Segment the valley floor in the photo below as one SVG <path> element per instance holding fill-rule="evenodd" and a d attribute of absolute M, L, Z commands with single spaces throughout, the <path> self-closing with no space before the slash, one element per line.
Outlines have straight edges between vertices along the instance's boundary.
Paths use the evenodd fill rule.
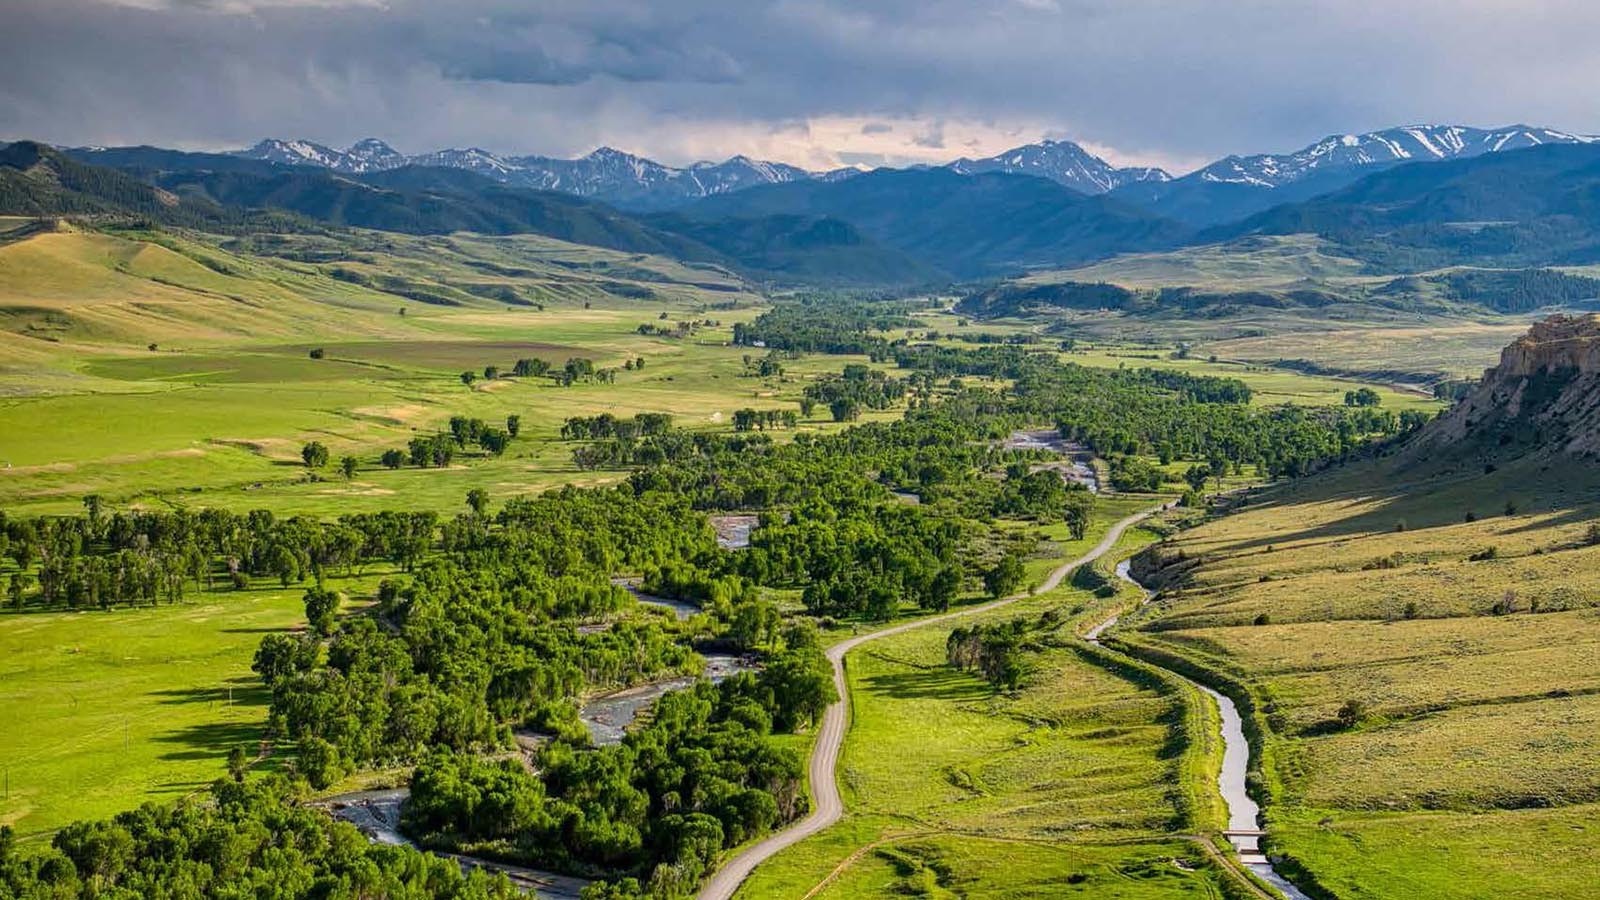
<path fill-rule="evenodd" d="M 1125 589 L 1107 599 L 1068 585 L 961 621 L 992 622 L 1051 614 L 1060 617 L 1021 690 L 1007 692 L 946 664 L 945 643 L 952 625 L 932 623 L 864 645 L 845 658 L 851 719 L 838 773 L 846 808 L 844 820 L 760 866 L 738 894 L 740 898 L 847 897 L 898 895 L 941 897 L 1215 897 L 1242 890 L 1201 840 L 1188 835 L 1187 823 L 1207 823 L 1218 814 L 1203 774 L 1193 771 L 1216 747 L 1175 750 L 1176 733 L 1188 716 L 1203 714 L 1198 698 L 1119 670 L 1078 640 L 1077 631 L 1137 597 Z M 1087 540 L 1058 545 L 1053 558 L 1072 559 L 1097 542 L 1111 521 L 1150 506 L 1148 498 L 1120 498 L 1105 503 Z M 1126 556 L 1154 539 L 1148 531 L 1129 530 L 1104 560 Z"/>

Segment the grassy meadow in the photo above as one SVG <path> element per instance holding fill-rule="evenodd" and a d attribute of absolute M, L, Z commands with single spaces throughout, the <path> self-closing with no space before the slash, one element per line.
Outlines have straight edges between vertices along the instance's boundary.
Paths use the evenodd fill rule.
<path fill-rule="evenodd" d="M 107 817 L 146 801 L 170 800 L 204 787 L 226 774 L 225 759 L 230 748 L 246 744 L 257 755 L 268 749 L 260 743 L 270 698 L 249 665 L 263 634 L 303 626 L 302 586 L 280 591 L 275 585 L 238 592 L 200 594 L 179 605 L 76 612 L 0 612 L 0 719 L 9 724 L 0 733 L 0 824 L 12 825 L 24 839 L 41 836 L 76 819 Z M 332 580 L 330 585 L 356 595 L 369 592 L 376 578 L 370 574 L 364 578 Z"/>

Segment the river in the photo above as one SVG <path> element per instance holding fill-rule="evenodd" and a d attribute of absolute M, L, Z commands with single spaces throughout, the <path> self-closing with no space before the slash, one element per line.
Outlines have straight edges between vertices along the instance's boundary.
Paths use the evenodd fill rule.
<path fill-rule="evenodd" d="M 587 728 L 594 744 L 602 746 L 620 743 L 628 728 L 642 711 L 667 692 L 688 687 L 698 681 L 698 676 L 683 676 L 624 689 L 593 698 L 580 709 L 580 718 Z M 739 672 L 751 670 L 753 665 L 744 658 L 722 654 L 704 655 L 706 662 L 704 677 L 714 682 L 719 682 Z"/>
<path fill-rule="evenodd" d="M 399 830 L 401 808 L 409 797 L 409 787 L 359 792 L 332 797 L 317 803 L 336 817 L 352 823 L 374 843 L 414 847 L 414 843 Z M 520 889 L 534 892 L 535 896 L 552 900 L 578 900 L 587 880 L 485 859 L 429 850 L 439 856 L 453 859 L 466 870 L 477 869 L 504 874 Z"/>
<path fill-rule="evenodd" d="M 760 516 L 753 514 L 723 514 L 708 516 L 716 534 L 716 542 L 724 549 L 743 549 L 749 547 L 751 533 L 759 524 Z"/>
<path fill-rule="evenodd" d="M 597 746 L 613 745 L 621 742 L 629 725 L 655 700 L 669 691 L 689 687 L 698 677 L 683 677 L 637 686 L 597 697 L 584 704 L 579 715 Z M 331 797 L 317 803 L 336 817 L 355 824 L 373 843 L 415 846 L 400 830 L 401 809 L 410 796 L 409 787 L 351 793 Z M 550 900 L 577 900 L 587 880 L 480 858 L 430 851 L 454 859 L 466 869 L 478 868 L 507 875 L 515 885 Z M 754 667 L 748 659 L 724 654 L 707 654 L 704 676 L 715 682 Z"/>
<path fill-rule="evenodd" d="M 702 611 L 697 605 L 686 601 L 661 597 L 645 593 L 637 578 L 619 577 L 612 579 L 612 583 L 629 591 L 640 604 L 659 607 L 670 610 L 679 621 L 685 620 Z"/>
<path fill-rule="evenodd" d="M 1064 457 L 1063 461 L 1035 466 L 1032 471 L 1050 469 L 1059 472 L 1064 480 L 1084 485 L 1091 493 L 1098 493 L 1100 488 L 1097 475 L 1091 463 L 1093 453 L 1081 445 L 1064 439 L 1057 429 L 1045 430 L 1016 430 L 1003 442 L 1002 447 L 1008 450 L 1028 450 L 1052 453 Z"/>
<path fill-rule="evenodd" d="M 1260 878 L 1290 900 L 1311 900 L 1308 896 L 1280 874 L 1260 848 L 1261 831 L 1259 806 L 1247 791 L 1247 775 L 1250 763 L 1250 748 L 1242 726 L 1242 720 L 1234 701 L 1217 691 L 1184 678 L 1211 697 L 1219 706 L 1224 750 L 1223 764 L 1218 779 L 1218 788 L 1228 812 L 1226 836 L 1237 852 L 1241 862 Z M 1151 593 L 1131 575 L 1131 561 L 1125 560 L 1116 566 L 1116 575 L 1139 589 L 1147 602 Z M 1112 616 L 1089 630 L 1084 638 L 1098 645 L 1102 634 L 1116 624 L 1120 617 Z"/>

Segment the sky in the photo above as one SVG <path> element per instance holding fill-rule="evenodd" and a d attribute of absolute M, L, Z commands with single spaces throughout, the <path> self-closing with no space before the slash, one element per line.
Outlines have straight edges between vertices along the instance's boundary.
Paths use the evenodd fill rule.
<path fill-rule="evenodd" d="M 577 156 L 604 144 L 672 164 L 744 154 L 819 169 L 843 165 L 898 165 L 984 156 L 1044 138 L 1070 139 L 1119 164 L 1159 165 L 1180 173 L 1227 154 L 1290 151 L 1324 136 L 1420 122 L 1492 126 L 1521 123 L 1600 133 L 1600 2 L 1570 0 L 704 0 L 0 0 L 0 139 L 32 138 L 64 145 L 152 144 L 189 149 L 228 149 L 269 137 L 303 138 L 341 147 L 374 135 L 409 153 L 471 145 L 502 153 Z"/>

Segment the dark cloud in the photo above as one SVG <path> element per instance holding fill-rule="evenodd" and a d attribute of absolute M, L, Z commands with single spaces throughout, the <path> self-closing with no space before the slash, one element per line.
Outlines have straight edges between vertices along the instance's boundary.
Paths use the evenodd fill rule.
<path fill-rule="evenodd" d="M 1600 4 L 1581 0 L 1418 0 L 1385 3 L 1123 0 L 621 0 L 7 0 L 0 30 L 0 137 L 34 136 L 65 143 L 145 142 L 208 147 L 240 145 L 269 134 L 343 143 L 373 133 L 409 150 L 472 144 L 513 152 L 576 153 L 603 142 L 676 160 L 741 151 L 783 155 L 800 162 L 934 153 L 946 146 L 989 151 L 1009 137 L 1069 136 L 1128 154 L 1193 161 L 1232 152 L 1291 149 L 1326 134 L 1423 120 L 1491 125 L 1522 121 L 1582 131 L 1600 130 L 1600 99 L 1586 87 L 1599 81 Z"/>
<path fill-rule="evenodd" d="M 927 127 L 912 137 L 911 141 L 913 145 L 928 149 L 941 149 L 945 148 L 944 124 L 941 120 L 929 123 Z"/>

